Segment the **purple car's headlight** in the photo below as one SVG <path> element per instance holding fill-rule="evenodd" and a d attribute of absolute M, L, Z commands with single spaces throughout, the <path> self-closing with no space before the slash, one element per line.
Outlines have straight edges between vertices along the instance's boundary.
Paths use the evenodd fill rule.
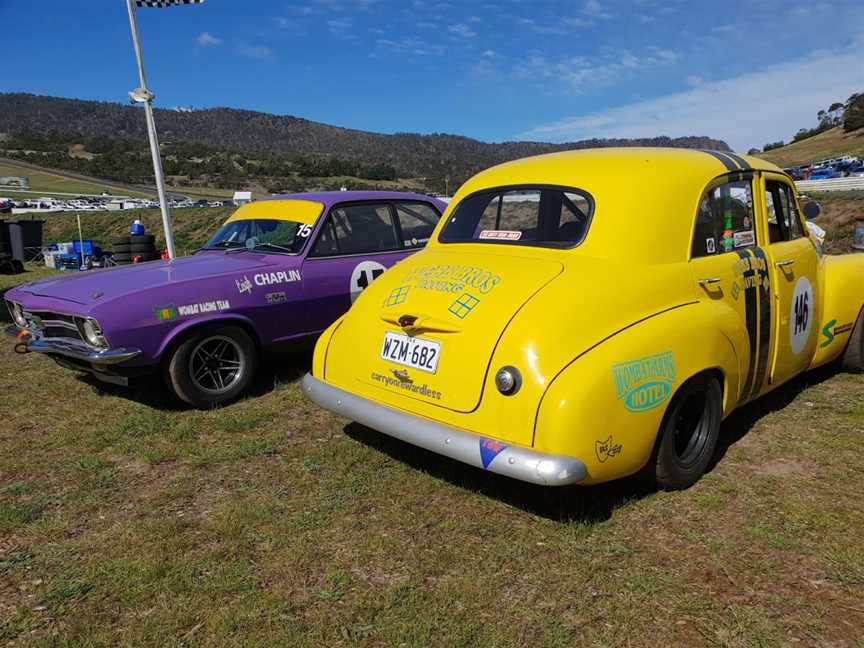
<path fill-rule="evenodd" d="M 15 303 L 10 301 L 8 304 L 10 313 L 16 325 L 20 328 L 27 328 L 28 324 L 23 314 L 20 304 Z"/>
<path fill-rule="evenodd" d="M 94 347 L 102 349 L 108 348 L 108 343 L 102 333 L 101 327 L 95 319 L 89 317 L 85 318 L 75 318 L 76 324 L 83 339 L 89 344 Z"/>

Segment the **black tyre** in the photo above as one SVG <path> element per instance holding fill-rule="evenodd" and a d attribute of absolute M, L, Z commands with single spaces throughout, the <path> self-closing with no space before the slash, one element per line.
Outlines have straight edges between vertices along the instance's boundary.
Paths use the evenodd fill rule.
<path fill-rule="evenodd" d="M 842 357 L 842 367 L 844 370 L 857 373 L 864 372 L 864 309 L 859 314 L 855 325 L 848 341 L 846 349 Z"/>
<path fill-rule="evenodd" d="M 131 244 L 136 245 L 146 244 L 147 245 L 154 245 L 155 241 L 155 236 L 148 234 L 144 234 L 142 235 L 131 235 L 129 238 Z"/>
<path fill-rule="evenodd" d="M 207 409 L 229 402 L 242 394 L 249 384 L 257 368 L 258 355 L 255 343 L 241 327 L 234 325 L 219 325 L 196 331 L 177 346 L 167 363 L 166 382 L 179 399 L 197 409 Z"/>
<path fill-rule="evenodd" d="M 702 476 L 715 451 L 722 418 L 722 390 L 717 378 L 709 374 L 702 374 L 691 379 L 681 386 L 669 406 L 663 419 L 653 457 L 653 472 L 657 487 L 666 490 L 678 490 L 688 488 Z"/>
<path fill-rule="evenodd" d="M 134 244 L 134 243 L 130 245 L 130 251 L 134 253 L 136 252 L 151 253 L 155 252 L 155 246 L 152 244 Z"/>
<path fill-rule="evenodd" d="M 112 255 L 112 259 L 116 262 L 127 262 L 125 263 L 131 262 L 131 254 L 127 252 L 128 253 L 116 253 Z"/>
<path fill-rule="evenodd" d="M 110 239 L 112 246 L 119 245 L 130 245 L 130 235 L 123 235 L 121 236 L 111 236 Z"/>
<path fill-rule="evenodd" d="M 131 244 L 112 244 L 112 251 L 116 253 L 129 253 L 131 250 Z"/>
<path fill-rule="evenodd" d="M 137 258 L 139 262 L 147 262 L 154 261 L 160 259 L 160 255 L 153 253 L 133 253 L 132 256 L 133 260 Z"/>
<path fill-rule="evenodd" d="M 19 274 L 25 271 L 23 262 L 17 259 L 13 259 L 12 264 L 15 271 L 15 274 Z"/>

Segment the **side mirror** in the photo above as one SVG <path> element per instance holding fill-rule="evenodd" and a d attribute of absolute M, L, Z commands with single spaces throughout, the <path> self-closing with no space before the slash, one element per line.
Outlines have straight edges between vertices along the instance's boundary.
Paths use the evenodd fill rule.
<path fill-rule="evenodd" d="M 805 203 L 802 209 L 805 216 L 806 220 L 812 220 L 816 218 L 820 215 L 821 211 L 821 207 L 819 203 L 815 201 L 810 201 Z"/>

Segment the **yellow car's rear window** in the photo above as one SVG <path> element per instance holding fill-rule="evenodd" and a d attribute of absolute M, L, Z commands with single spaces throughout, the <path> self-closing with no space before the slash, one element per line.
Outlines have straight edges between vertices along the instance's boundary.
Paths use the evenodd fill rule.
<path fill-rule="evenodd" d="M 439 236 L 439 241 L 445 243 L 472 242 L 559 247 L 573 247 L 583 240 L 587 232 L 593 210 L 593 199 L 586 193 L 576 189 L 553 187 L 526 187 L 509 187 L 478 192 L 463 199 L 455 208 Z"/>

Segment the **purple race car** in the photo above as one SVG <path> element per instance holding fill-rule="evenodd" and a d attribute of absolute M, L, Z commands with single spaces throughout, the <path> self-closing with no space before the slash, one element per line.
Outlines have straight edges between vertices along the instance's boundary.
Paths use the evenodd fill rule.
<path fill-rule="evenodd" d="M 392 192 L 329 192 L 276 196 L 241 206 L 200 251 L 188 257 L 52 278 L 18 286 L 4 295 L 15 325 L 9 329 L 31 351 L 46 353 L 63 366 L 89 372 L 108 382 L 128 384 L 128 378 L 162 369 L 169 388 L 182 400 L 195 407 L 205 408 L 237 398 L 249 384 L 262 350 L 320 333 L 349 307 L 364 289 L 389 267 L 425 245 L 447 204 L 425 195 Z"/>

